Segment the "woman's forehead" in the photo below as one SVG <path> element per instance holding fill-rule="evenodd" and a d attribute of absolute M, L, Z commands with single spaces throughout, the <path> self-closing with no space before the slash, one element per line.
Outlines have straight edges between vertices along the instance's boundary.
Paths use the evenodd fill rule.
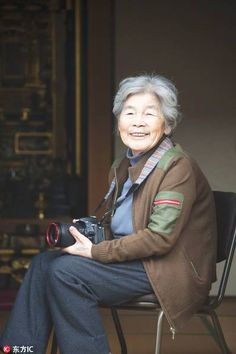
<path fill-rule="evenodd" d="M 140 100 L 156 102 L 157 101 L 158 103 L 158 98 L 155 93 L 147 92 L 140 92 L 142 93 L 137 93 L 129 95 L 127 97 L 125 101 L 125 102 L 132 101 Z"/>
<path fill-rule="evenodd" d="M 137 93 L 127 97 L 127 99 L 125 100 L 123 108 L 133 108 L 138 106 L 144 106 L 147 108 L 154 109 L 158 109 L 159 107 L 159 101 L 156 95 L 152 93 Z"/>

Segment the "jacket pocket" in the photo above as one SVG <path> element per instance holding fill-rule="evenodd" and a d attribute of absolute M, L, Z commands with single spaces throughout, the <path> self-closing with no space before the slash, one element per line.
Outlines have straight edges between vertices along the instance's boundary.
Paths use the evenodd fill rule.
<path fill-rule="evenodd" d="M 183 254 L 191 270 L 191 272 L 194 278 L 200 283 L 204 283 L 204 280 L 199 273 L 197 267 L 188 255 L 185 249 L 183 247 Z"/>

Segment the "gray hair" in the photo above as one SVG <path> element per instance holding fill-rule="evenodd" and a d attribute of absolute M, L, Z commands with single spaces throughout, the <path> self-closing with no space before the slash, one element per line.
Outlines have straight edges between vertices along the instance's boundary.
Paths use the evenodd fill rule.
<path fill-rule="evenodd" d="M 146 74 L 138 76 L 130 77 L 125 79 L 120 82 L 119 87 L 114 99 L 113 109 L 113 113 L 118 119 L 121 113 L 125 102 L 127 98 L 135 94 L 144 93 L 148 92 L 156 95 L 158 99 L 160 104 L 160 108 L 164 118 L 166 127 L 170 128 L 171 132 L 174 130 L 181 119 L 181 115 L 178 109 L 177 93 L 177 89 L 171 81 L 164 77 L 159 75 L 150 75 Z"/>

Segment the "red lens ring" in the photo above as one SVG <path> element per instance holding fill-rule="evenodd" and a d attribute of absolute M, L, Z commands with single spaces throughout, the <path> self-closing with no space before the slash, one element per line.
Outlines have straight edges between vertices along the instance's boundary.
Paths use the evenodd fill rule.
<path fill-rule="evenodd" d="M 50 246 L 54 246 L 58 243 L 59 237 L 59 228 L 57 223 L 51 223 L 48 227 L 46 231 L 46 240 L 48 245 Z M 51 241 L 50 232 L 50 231 L 52 227 L 55 227 L 56 233 L 56 237 L 54 242 Z"/>

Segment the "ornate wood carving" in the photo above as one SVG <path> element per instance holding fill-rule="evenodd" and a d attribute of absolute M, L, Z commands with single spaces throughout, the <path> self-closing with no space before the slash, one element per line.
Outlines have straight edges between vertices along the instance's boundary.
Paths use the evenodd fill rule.
<path fill-rule="evenodd" d="M 56 34 L 55 25 L 57 14 L 63 19 L 59 12 L 64 12 L 63 1 L 49 0 L 36 1 L 22 0 L 0 0 L 0 216 L 7 217 L 33 217 L 38 215 L 34 204 L 40 193 L 47 194 L 53 174 L 53 170 L 59 165 L 55 158 L 60 158 L 56 149 L 55 139 L 59 139 L 62 146 L 64 136 L 55 136 L 55 132 L 60 131 L 57 125 L 62 124 L 62 115 L 56 111 L 60 105 L 54 103 L 58 100 L 55 83 L 58 81 L 55 75 L 59 71 L 55 52 Z M 59 109 L 64 109 L 62 104 Z M 61 169 L 60 174 L 65 173 Z M 20 208 L 23 203 L 24 209 Z"/>

